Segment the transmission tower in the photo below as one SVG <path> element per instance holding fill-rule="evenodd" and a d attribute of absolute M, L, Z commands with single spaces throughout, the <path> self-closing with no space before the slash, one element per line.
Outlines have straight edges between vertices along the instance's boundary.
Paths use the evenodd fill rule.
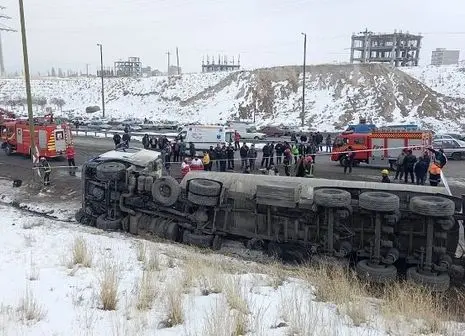
<path fill-rule="evenodd" d="M 7 26 L 0 22 L 0 75 L 1 77 L 5 76 L 5 70 L 3 53 L 3 49 L 1 33 L 2 31 L 11 32 L 17 32 L 17 31 Z M 10 20 L 12 18 L 2 13 L 0 13 L 0 19 Z M 2 10 L 2 11 L 6 9 L 6 7 L 0 6 L 0 10 Z"/>

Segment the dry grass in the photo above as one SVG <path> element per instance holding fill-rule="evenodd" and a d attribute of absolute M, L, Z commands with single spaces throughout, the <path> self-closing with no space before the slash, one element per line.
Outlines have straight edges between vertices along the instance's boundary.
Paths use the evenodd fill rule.
<path fill-rule="evenodd" d="M 116 265 L 106 264 L 103 269 L 99 283 L 99 297 L 103 310 L 115 310 L 117 306 L 118 300 L 118 289 L 119 285 L 118 270 Z"/>
<path fill-rule="evenodd" d="M 31 281 L 35 281 L 39 279 L 40 272 L 39 268 L 37 268 L 33 261 L 32 254 L 32 252 L 30 258 L 29 270 L 27 271 L 26 278 Z"/>
<path fill-rule="evenodd" d="M 311 336 L 320 335 L 319 325 L 321 325 L 321 318 L 314 306 L 315 304 L 307 294 L 301 290 L 295 290 L 287 294 L 282 294 L 279 310 L 281 314 L 281 318 L 288 323 L 288 335 Z"/>
<path fill-rule="evenodd" d="M 238 311 L 246 315 L 249 313 L 249 308 L 247 300 L 247 290 L 245 286 L 241 283 L 240 279 L 232 276 L 224 277 L 223 283 L 223 287 L 227 302 L 230 308 Z"/>
<path fill-rule="evenodd" d="M 93 258 L 93 252 L 89 249 L 85 240 L 83 237 L 76 237 L 73 244 L 71 248 L 71 254 L 72 254 L 70 263 L 69 263 L 68 267 L 71 268 L 75 265 L 79 265 L 85 267 L 91 267 Z"/>
<path fill-rule="evenodd" d="M 426 333 L 442 333 L 445 328 L 444 322 L 451 320 L 452 317 L 449 310 L 444 307 L 443 299 L 441 295 L 435 294 L 426 288 L 408 283 L 396 283 L 384 289 L 380 310 L 383 316 L 388 320 L 401 321 L 417 321 L 418 323 L 411 323 L 409 327 L 418 328 L 415 331 Z"/>
<path fill-rule="evenodd" d="M 158 271 L 160 270 L 160 265 L 159 256 L 157 250 L 153 247 L 152 247 L 148 249 L 148 254 L 146 262 L 146 269 L 151 272 Z"/>
<path fill-rule="evenodd" d="M 201 295 L 207 296 L 213 293 L 220 293 L 222 290 L 222 280 L 221 275 L 218 270 L 218 268 L 215 268 L 201 259 L 195 258 L 190 258 L 185 260 L 183 278 L 183 286 L 185 291 L 189 291 L 192 286 L 196 286 L 200 289 Z"/>
<path fill-rule="evenodd" d="M 233 320 L 226 302 L 222 300 L 216 300 L 214 306 L 206 313 L 205 318 L 203 325 L 202 336 L 229 336 L 233 335 Z"/>
<path fill-rule="evenodd" d="M 269 277 L 269 285 L 275 289 L 277 289 L 284 284 L 288 277 L 288 274 L 286 270 L 283 266 L 282 263 L 274 262 L 267 267 L 267 273 Z"/>
<path fill-rule="evenodd" d="M 144 270 L 137 287 L 137 297 L 136 308 L 141 311 L 148 310 L 152 307 L 153 302 L 157 295 L 157 290 L 156 286 L 155 275 L 151 271 Z"/>
<path fill-rule="evenodd" d="M 28 287 L 22 299 L 21 297 L 20 303 L 16 311 L 20 320 L 25 323 L 32 321 L 36 321 L 37 322 L 42 320 L 46 317 L 46 312 L 42 306 L 38 303 L 33 294 L 31 290 Z"/>
<path fill-rule="evenodd" d="M 169 328 L 179 325 L 183 323 L 185 318 L 183 308 L 183 287 L 178 284 L 174 284 L 168 287 L 165 295 L 166 301 L 166 305 L 167 315 L 165 320 L 160 323 L 160 327 Z"/>
<path fill-rule="evenodd" d="M 136 244 L 136 250 L 137 260 L 145 264 L 146 263 L 147 253 L 146 243 L 143 241 L 137 241 Z"/>

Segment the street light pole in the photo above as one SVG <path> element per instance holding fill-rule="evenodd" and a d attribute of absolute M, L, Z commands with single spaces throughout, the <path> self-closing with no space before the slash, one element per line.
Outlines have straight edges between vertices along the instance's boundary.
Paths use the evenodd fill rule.
<path fill-rule="evenodd" d="M 103 55 L 102 44 L 97 44 L 98 47 L 99 45 L 100 51 L 101 70 L 101 86 L 102 104 L 102 117 L 105 118 L 105 109 L 104 90 L 104 81 L 103 62 Z"/>
<path fill-rule="evenodd" d="M 305 125 L 305 87 L 306 67 L 306 46 L 307 36 L 304 32 L 300 34 L 304 35 L 304 49 L 303 68 L 303 79 L 302 98 L 301 126 L 304 127 Z"/>
<path fill-rule="evenodd" d="M 34 124 L 32 103 L 32 99 L 31 88 L 29 67 L 28 56 L 27 44 L 26 31 L 24 9 L 23 0 L 19 0 L 20 21 L 21 25 L 22 45 L 23 49 L 24 67 L 25 82 L 26 88 L 27 100 L 28 118 L 29 122 L 30 142 L 30 149 L 31 157 L 34 163 L 36 156 L 40 153 L 36 153 L 35 142 L 35 137 Z"/>

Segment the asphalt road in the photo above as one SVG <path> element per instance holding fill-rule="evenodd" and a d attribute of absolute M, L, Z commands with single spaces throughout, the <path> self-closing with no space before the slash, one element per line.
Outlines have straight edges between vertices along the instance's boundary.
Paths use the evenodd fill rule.
<path fill-rule="evenodd" d="M 358 167 L 354 167 L 351 175 L 344 175 L 343 169 L 338 162 L 331 162 L 328 154 L 323 152 L 316 156 L 315 173 L 315 177 L 332 179 L 370 181 L 380 181 L 380 168 L 369 167 L 363 164 Z M 27 182 L 32 180 L 38 181 L 38 177 L 32 173 L 32 163 L 30 159 L 20 155 L 5 156 L 1 151 L 0 156 L 0 177 L 6 177 L 12 179 L 20 179 Z M 109 138 L 75 137 L 76 157 L 75 159 L 78 166 L 84 162 L 106 151 L 113 149 L 113 141 Z M 57 190 L 76 191 L 78 194 L 80 190 L 80 173 L 75 177 L 69 176 L 67 168 L 61 168 L 67 165 L 66 160 L 53 160 L 49 163 L 55 168 L 52 173 L 51 180 Z M 449 160 L 444 172 L 453 194 L 458 196 L 465 193 L 465 161 L 455 161 Z M 171 173 L 176 178 L 180 178 L 180 163 L 171 165 Z M 236 151 L 235 171 L 240 172 L 240 164 L 239 153 Z M 130 145 L 137 147 L 141 146 L 140 142 L 136 142 Z M 280 166 L 280 174 L 284 176 L 284 168 Z M 261 160 L 261 154 L 259 151 L 259 156 L 256 163 L 259 164 Z M 394 174 L 390 174 L 392 179 Z"/>

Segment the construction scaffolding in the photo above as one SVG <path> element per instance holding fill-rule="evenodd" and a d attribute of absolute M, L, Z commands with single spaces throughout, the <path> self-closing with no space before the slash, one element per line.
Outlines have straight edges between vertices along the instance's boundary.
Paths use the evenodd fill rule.
<path fill-rule="evenodd" d="M 413 34 L 394 31 L 394 34 L 384 33 L 374 33 L 367 30 L 358 34 L 352 34 L 351 47 L 350 63 L 388 63 L 395 67 L 410 66 L 418 66 L 420 53 L 422 36 Z"/>
<path fill-rule="evenodd" d="M 240 70 L 240 54 L 237 59 L 237 64 L 233 55 L 232 60 L 228 60 L 228 57 L 224 55 L 219 55 L 216 64 L 215 61 L 215 57 L 207 56 L 205 62 L 205 56 L 202 60 L 202 71 L 203 73 L 223 71 L 233 71 Z"/>
<path fill-rule="evenodd" d="M 114 62 L 115 75 L 118 77 L 141 77 L 142 75 L 142 62 L 141 62 L 139 57 L 129 57 L 127 61 L 118 61 Z"/>

